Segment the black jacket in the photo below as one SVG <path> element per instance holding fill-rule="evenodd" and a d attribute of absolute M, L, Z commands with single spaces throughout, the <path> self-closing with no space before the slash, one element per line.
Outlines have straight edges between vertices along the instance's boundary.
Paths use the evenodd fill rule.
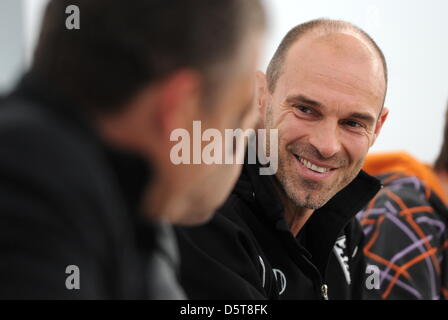
<path fill-rule="evenodd" d="M 258 171 L 259 165 L 245 165 L 241 176 L 233 192 L 211 222 L 204 226 L 191 228 L 177 228 L 181 257 L 181 281 L 189 299 L 324 299 L 327 295 L 331 299 L 361 299 L 365 275 L 365 262 L 362 254 L 363 238 L 362 231 L 354 216 L 380 189 L 380 183 L 362 171 L 351 184 L 341 191 L 322 208 L 315 211 L 296 238 L 291 234 L 284 218 L 283 207 L 275 191 L 272 176 L 261 176 Z"/>
<path fill-rule="evenodd" d="M 169 232 L 168 228 L 145 221 L 138 209 L 140 197 L 149 177 L 148 163 L 133 155 L 107 147 L 95 132 L 87 116 L 78 107 L 60 97 L 48 87 L 28 76 L 22 82 L 19 89 L 0 103 L 0 298 L 39 298 L 126 299 L 145 298 L 169 297 L 172 292 L 159 292 L 155 280 L 164 282 L 174 265 L 165 256 L 159 242 L 159 235 Z M 66 273 L 66 267 L 74 264 L 79 268 L 80 290 L 66 288 L 66 280 L 73 272 Z M 171 284 L 161 283 L 162 287 L 171 290 Z"/>

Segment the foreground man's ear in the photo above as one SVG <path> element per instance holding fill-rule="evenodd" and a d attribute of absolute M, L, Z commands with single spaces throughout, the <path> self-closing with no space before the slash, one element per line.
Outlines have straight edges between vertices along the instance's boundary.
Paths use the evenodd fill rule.
<path fill-rule="evenodd" d="M 169 76 L 157 85 L 156 91 L 158 91 L 157 96 L 157 101 L 153 125 L 157 127 L 161 135 L 160 138 L 165 139 L 168 141 L 172 131 L 179 128 L 184 128 L 188 130 L 191 127 L 193 120 L 198 120 L 201 110 L 201 98 L 202 92 L 201 79 L 200 75 L 193 71 L 189 70 L 181 70 Z"/>
<path fill-rule="evenodd" d="M 373 138 L 371 146 L 374 144 L 381 131 L 382 128 L 389 114 L 389 109 L 386 107 L 384 107 L 377 121 L 374 133 L 374 138 Z"/>

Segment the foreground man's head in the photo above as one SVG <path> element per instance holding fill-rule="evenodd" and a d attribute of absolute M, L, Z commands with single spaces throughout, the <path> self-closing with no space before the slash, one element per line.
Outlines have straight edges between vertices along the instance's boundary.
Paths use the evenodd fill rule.
<path fill-rule="evenodd" d="M 310 209 L 320 208 L 338 192 L 350 183 L 358 174 L 368 151 L 377 138 L 389 111 L 383 107 L 387 84 L 387 69 L 383 54 L 370 37 L 357 28 L 345 22 L 328 20 L 317 20 L 300 25 L 289 32 L 283 40 L 269 65 L 266 76 L 260 75 L 261 83 L 260 88 L 261 92 L 259 101 L 262 121 L 265 128 L 279 128 L 279 166 L 276 176 L 288 198 L 297 206 Z"/>
<path fill-rule="evenodd" d="M 264 13 L 259 0 L 175 0 L 171 1 L 135 0 L 128 2 L 120 0 L 56 0 L 49 3 L 31 72 L 85 109 L 95 118 L 94 125 L 107 143 L 138 154 L 148 160 L 153 168 L 154 175 L 144 203 L 153 217 L 167 220 L 171 222 L 193 223 L 204 222 L 226 198 L 240 171 L 240 165 L 174 165 L 170 160 L 170 149 L 176 143 L 169 140 L 174 129 L 185 128 L 192 135 L 192 124 L 194 120 L 202 121 L 202 129 L 214 128 L 222 132 L 226 129 L 253 127 L 256 120 L 256 110 L 252 110 L 253 80 L 265 22 Z M 80 14 L 80 30 L 69 30 L 65 28 L 67 16 L 65 10 L 68 5 L 78 5 Z"/>

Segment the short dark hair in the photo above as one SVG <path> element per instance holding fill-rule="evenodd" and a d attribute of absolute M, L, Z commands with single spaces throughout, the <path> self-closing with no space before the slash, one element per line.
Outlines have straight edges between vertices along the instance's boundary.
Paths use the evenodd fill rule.
<path fill-rule="evenodd" d="M 194 68 L 207 78 L 215 65 L 231 59 L 232 55 L 239 47 L 242 37 L 249 27 L 264 27 L 265 21 L 264 13 L 260 0 L 134 0 L 130 1 L 118 0 L 52 0 L 47 7 L 40 36 L 30 72 L 55 87 L 68 97 L 97 111 L 107 112 L 119 109 L 146 84 L 157 81 L 181 68 Z M 68 5 L 77 5 L 80 12 L 80 30 L 68 30 L 64 24 L 68 16 L 65 12 Z"/>
<path fill-rule="evenodd" d="M 448 102 L 447 104 L 447 108 L 445 114 L 445 120 L 443 138 L 442 146 L 441 146 L 439 154 L 435 162 L 434 169 L 438 172 L 448 171 Z"/>
<path fill-rule="evenodd" d="M 266 76 L 267 76 L 268 88 L 272 93 L 275 89 L 275 85 L 281 74 L 284 61 L 290 47 L 302 37 L 312 31 L 321 31 L 325 33 L 331 33 L 349 30 L 354 32 L 359 35 L 370 44 L 377 53 L 381 60 L 383 67 L 386 86 L 387 89 L 388 76 L 387 65 L 385 57 L 382 51 L 373 39 L 364 31 L 358 27 L 346 21 L 326 19 L 316 19 L 298 25 L 290 30 L 282 40 L 268 66 Z"/>

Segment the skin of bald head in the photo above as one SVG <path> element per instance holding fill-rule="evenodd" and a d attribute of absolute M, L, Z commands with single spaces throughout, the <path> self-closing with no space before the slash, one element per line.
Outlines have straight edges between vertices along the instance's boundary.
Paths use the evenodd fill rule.
<path fill-rule="evenodd" d="M 328 35 L 334 33 L 339 33 L 350 34 L 359 38 L 359 40 L 364 42 L 371 51 L 375 52 L 382 63 L 385 82 L 387 89 L 388 77 L 388 69 L 385 57 L 382 51 L 377 44 L 368 34 L 358 27 L 348 22 L 340 20 L 322 19 L 315 19 L 299 25 L 291 29 L 283 39 L 270 62 L 266 72 L 267 76 L 268 86 L 272 93 L 274 89 L 277 81 L 283 69 L 284 60 L 291 46 L 306 36 L 317 36 Z"/>
<path fill-rule="evenodd" d="M 313 210 L 321 207 L 355 178 L 361 169 L 366 155 L 376 139 L 388 114 L 388 109 L 383 107 L 386 85 L 385 69 L 377 51 L 358 33 L 349 30 L 334 32 L 309 32 L 291 44 L 283 58 L 282 69 L 271 91 L 266 75 L 259 74 L 259 103 L 262 125 L 267 129 L 278 129 L 279 141 L 279 167 L 276 175 L 281 191 L 284 195 L 287 219 L 301 226 L 304 220 L 299 217 L 308 217 Z"/>

